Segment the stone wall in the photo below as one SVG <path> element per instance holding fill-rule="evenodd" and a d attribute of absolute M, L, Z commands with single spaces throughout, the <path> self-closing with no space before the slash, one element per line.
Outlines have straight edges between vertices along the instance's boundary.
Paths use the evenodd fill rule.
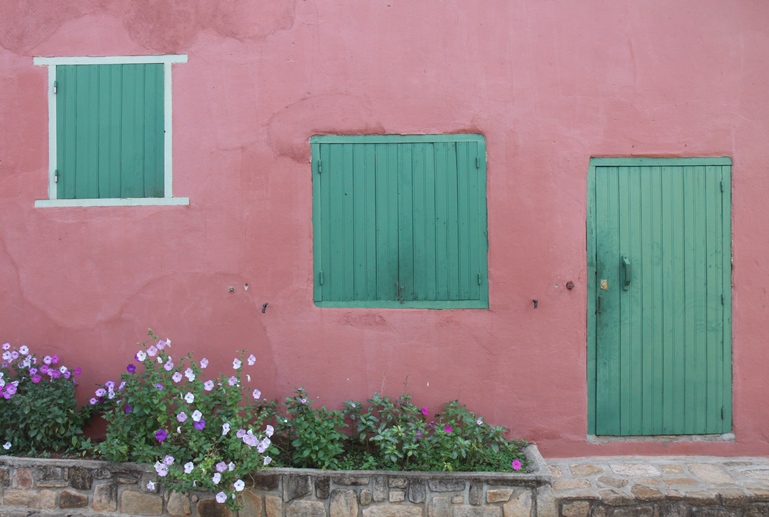
<path fill-rule="evenodd" d="M 448 473 L 361 471 L 327 471 L 304 469 L 267 469 L 253 475 L 243 495 L 244 506 L 238 515 L 252 517 L 529 517 L 550 515 L 554 506 L 551 495 L 549 471 L 535 447 L 531 445 L 526 451 L 533 469 L 523 474 L 485 473 Z M 167 492 L 158 483 L 155 490 L 146 489 L 148 480 L 158 481 L 153 468 L 147 465 L 78 460 L 53 460 L 7 457 L 0 457 L 0 517 L 28 516 L 30 509 L 42 515 L 104 516 L 141 515 L 164 516 L 234 517 L 225 506 L 217 503 L 209 493 L 180 494 Z"/>

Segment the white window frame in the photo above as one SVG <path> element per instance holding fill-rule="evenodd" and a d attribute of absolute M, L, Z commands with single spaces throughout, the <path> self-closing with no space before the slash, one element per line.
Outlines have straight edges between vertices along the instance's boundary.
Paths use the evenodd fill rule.
<path fill-rule="evenodd" d="M 173 197 L 172 184 L 172 82 L 171 65 L 175 63 L 187 63 L 188 55 L 149 55 L 143 56 L 66 57 L 33 57 L 33 65 L 48 67 L 49 168 L 48 199 L 36 200 L 35 207 L 83 207 L 106 206 L 189 205 L 189 197 Z M 57 120 L 56 97 L 54 91 L 57 65 L 139 64 L 154 64 L 164 64 L 164 197 L 160 198 L 108 198 L 86 199 L 57 199 L 57 189 L 55 173 L 57 169 Z"/>

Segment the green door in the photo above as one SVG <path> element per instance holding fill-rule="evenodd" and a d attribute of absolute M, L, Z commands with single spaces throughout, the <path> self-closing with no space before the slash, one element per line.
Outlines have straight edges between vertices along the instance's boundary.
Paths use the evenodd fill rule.
<path fill-rule="evenodd" d="M 731 242 L 730 209 L 731 159 L 723 158 L 679 159 L 591 159 L 589 182 L 588 265 L 590 275 L 588 321 L 589 434 L 614 436 L 719 434 L 731 432 Z"/>

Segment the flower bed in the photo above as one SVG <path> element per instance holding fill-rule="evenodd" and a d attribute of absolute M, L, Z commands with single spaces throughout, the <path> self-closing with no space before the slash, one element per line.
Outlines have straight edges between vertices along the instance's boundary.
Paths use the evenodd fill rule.
<path fill-rule="evenodd" d="M 158 515 L 174 517 L 193 516 L 337 517 L 486 516 L 511 517 L 547 515 L 551 504 L 549 471 L 534 445 L 525 449 L 529 471 L 525 473 L 347 471 L 276 468 L 265 469 L 247 477 L 246 487 L 242 492 L 243 504 L 239 513 L 217 503 L 212 492 L 171 493 L 157 483 L 153 489 L 146 488 L 149 482 L 157 479 L 157 474 L 151 465 L 80 460 L 37 459 L 0 456 L 0 483 L 2 487 L 2 516 L 26 515 L 33 509 L 60 515 L 62 510 L 79 515 Z"/>

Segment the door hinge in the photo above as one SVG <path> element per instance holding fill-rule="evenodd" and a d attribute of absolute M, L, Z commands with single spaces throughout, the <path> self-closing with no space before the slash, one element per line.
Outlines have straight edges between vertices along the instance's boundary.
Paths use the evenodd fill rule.
<path fill-rule="evenodd" d="M 54 175 L 54 182 L 57 183 L 58 183 L 60 173 L 59 173 L 58 169 L 56 169 Z"/>
<path fill-rule="evenodd" d="M 324 281 L 324 275 L 323 271 L 319 271 L 319 285 L 323 285 Z"/>
<path fill-rule="evenodd" d="M 478 273 L 477 275 L 477 279 L 478 285 L 482 285 L 482 277 L 481 273 Z"/>
<path fill-rule="evenodd" d="M 55 94 L 57 93 L 58 81 L 55 80 L 53 83 L 53 94 Z"/>
<path fill-rule="evenodd" d="M 723 194 L 724 190 L 723 179 L 722 181 L 721 179 L 720 184 L 720 190 Z"/>
<path fill-rule="evenodd" d="M 321 160 L 318 160 L 317 163 L 317 168 L 318 174 L 321 174 L 322 170 L 322 164 Z"/>
<path fill-rule="evenodd" d="M 475 162 L 476 162 L 475 164 L 477 169 L 480 169 L 480 158 L 478 157 L 476 157 Z"/>
<path fill-rule="evenodd" d="M 723 421 L 724 417 L 724 408 L 722 405 L 721 410 L 721 418 Z"/>
<path fill-rule="evenodd" d="M 723 294 L 721 294 L 721 305 L 724 305 L 725 303 L 725 299 Z"/>

